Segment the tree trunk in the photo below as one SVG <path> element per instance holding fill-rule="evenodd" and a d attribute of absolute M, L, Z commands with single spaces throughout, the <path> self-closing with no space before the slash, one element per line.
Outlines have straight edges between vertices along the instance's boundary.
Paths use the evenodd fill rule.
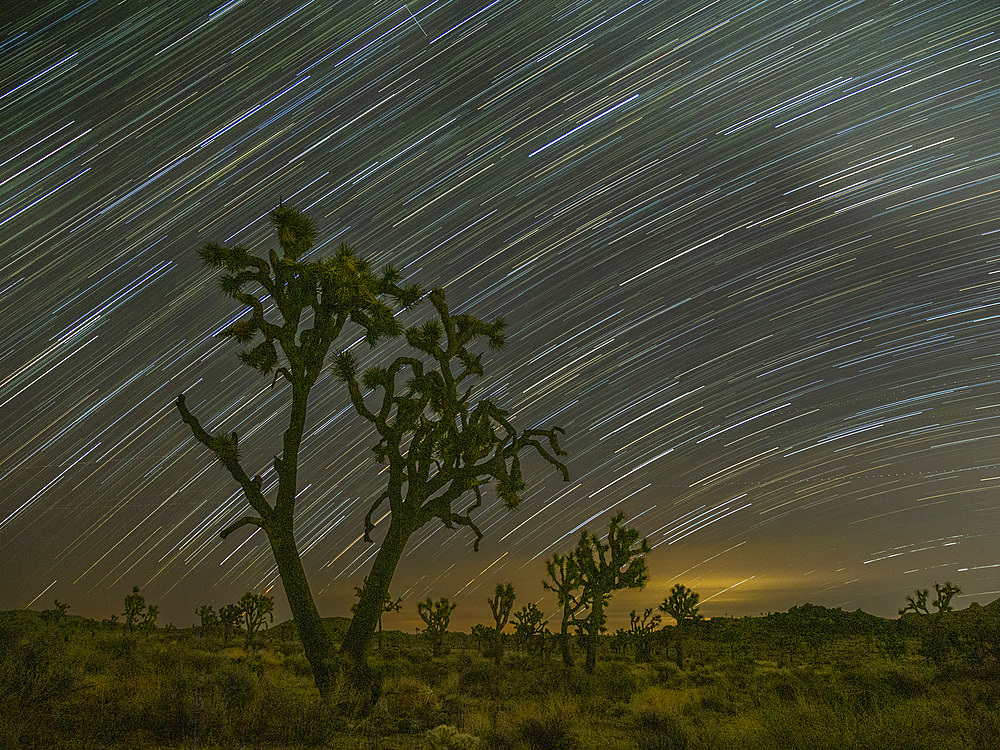
<path fill-rule="evenodd" d="M 502 655 L 502 642 L 503 636 L 500 621 L 495 621 L 496 625 L 495 632 L 495 666 L 498 671 L 501 667 Z"/>
<path fill-rule="evenodd" d="M 286 530 L 271 531 L 269 535 L 271 546 L 296 627 L 307 659 L 312 669 L 315 683 L 324 701 L 330 696 L 336 675 L 333 645 L 316 608 L 290 528 Z"/>
<path fill-rule="evenodd" d="M 381 678 L 373 673 L 367 662 L 366 651 L 381 615 L 384 602 L 395 570 L 412 529 L 394 513 L 388 531 L 376 556 L 341 646 L 341 655 L 349 660 L 351 668 L 348 676 L 356 689 L 369 692 L 369 705 L 373 707 L 381 692 Z"/>
<path fill-rule="evenodd" d="M 676 637 L 676 661 L 678 668 L 682 670 L 684 669 L 683 660 L 683 633 L 680 625 L 678 623 Z"/>
<path fill-rule="evenodd" d="M 560 637 L 560 641 L 562 660 L 567 667 L 572 667 L 574 662 L 571 649 L 570 637 L 568 631 L 569 619 L 568 605 L 564 607 L 563 616 L 561 624 Z"/>
<path fill-rule="evenodd" d="M 380 614 L 378 621 L 378 649 L 380 654 L 384 653 L 383 652 L 383 636 L 382 615 Z"/>
<path fill-rule="evenodd" d="M 596 663 L 596 655 L 600 630 L 603 619 L 603 597 L 596 593 L 588 620 L 587 647 L 585 669 L 588 674 L 593 674 Z"/>

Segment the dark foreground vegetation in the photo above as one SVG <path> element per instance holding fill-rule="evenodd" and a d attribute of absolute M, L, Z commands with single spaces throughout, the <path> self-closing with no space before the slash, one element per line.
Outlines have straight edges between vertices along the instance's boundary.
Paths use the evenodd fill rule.
<path fill-rule="evenodd" d="M 667 748 L 1000 748 L 1000 603 L 941 614 L 910 612 L 894 620 L 807 605 L 760 618 L 717 618 L 686 624 L 683 637 L 684 669 L 677 668 L 675 627 L 600 636 L 594 673 L 585 672 L 586 640 L 570 637 L 574 667 L 563 664 L 558 634 L 506 635 L 500 669 L 495 664 L 495 628 L 477 625 L 477 635 L 446 632 L 442 641 L 387 630 L 382 651 L 372 651 L 372 664 L 385 672 L 384 692 L 369 715 L 355 719 L 336 698 L 321 702 L 301 643 L 291 621 L 258 632 L 249 648 L 246 637 L 228 637 L 222 628 L 125 627 L 123 622 L 97 622 L 50 609 L 46 615 L 23 610 L 0 613 L 0 748 L 552 748 L 661 750 Z M 342 640 L 349 620 L 331 617 L 323 622 L 333 642 Z"/>

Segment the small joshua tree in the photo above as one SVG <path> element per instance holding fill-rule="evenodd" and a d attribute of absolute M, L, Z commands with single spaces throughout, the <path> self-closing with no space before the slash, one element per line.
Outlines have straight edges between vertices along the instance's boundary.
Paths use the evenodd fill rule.
<path fill-rule="evenodd" d="M 194 612 L 200 617 L 200 626 L 199 637 L 206 635 L 216 627 L 219 623 L 219 618 L 211 605 L 203 605 Z"/>
<path fill-rule="evenodd" d="M 953 627 L 946 615 L 953 611 L 951 601 L 955 595 L 961 592 L 961 588 L 948 581 L 943 584 L 935 582 L 934 586 L 937 597 L 932 603 L 937 609 L 928 628 L 922 633 L 920 651 L 928 660 L 940 665 L 949 659 L 956 643 L 957 637 Z M 919 615 L 928 615 L 927 598 L 930 592 L 926 589 L 916 590 L 915 596 L 907 596 L 907 606 L 898 611 L 901 616 L 912 610 Z"/>
<path fill-rule="evenodd" d="M 612 652 L 619 657 L 623 657 L 633 639 L 632 633 L 621 628 L 618 628 L 611 638 L 610 645 Z"/>
<path fill-rule="evenodd" d="M 393 599 L 387 591 L 383 601 L 381 612 L 378 619 L 378 647 L 380 654 L 383 650 L 383 628 L 382 615 L 386 613 L 399 612 L 402 607 L 402 597 Z M 356 597 L 361 598 L 363 594 L 364 587 L 368 585 L 368 578 L 366 577 L 363 582 L 362 587 L 354 587 Z M 357 606 L 357 602 L 352 605 L 351 611 L 355 613 Z"/>
<path fill-rule="evenodd" d="M 494 655 L 496 668 L 500 669 L 502 654 L 502 630 L 508 621 L 515 599 L 515 593 L 513 585 L 509 583 L 504 585 L 498 583 L 495 589 L 494 596 L 487 599 L 495 621 L 495 644 Z"/>
<path fill-rule="evenodd" d="M 127 632 L 132 632 L 140 617 L 142 617 L 146 606 L 144 597 L 140 593 L 138 586 L 134 586 L 132 592 L 124 597 L 124 627 Z"/>
<path fill-rule="evenodd" d="M 699 605 L 699 594 L 681 584 L 676 584 L 661 604 L 659 608 L 661 611 L 675 619 L 677 628 L 676 647 L 676 662 L 679 669 L 683 669 L 683 637 L 686 626 L 704 618 L 698 613 Z"/>
<path fill-rule="evenodd" d="M 483 656 L 491 656 L 496 643 L 495 633 L 495 629 L 484 624 L 476 624 L 471 629 L 470 634 Z"/>
<path fill-rule="evenodd" d="M 249 652 L 254 646 L 253 637 L 262 625 L 266 630 L 268 623 L 264 621 L 266 616 L 273 623 L 273 597 L 265 594 L 255 594 L 247 591 L 238 603 L 243 615 L 243 622 L 246 632 L 246 647 Z"/>
<path fill-rule="evenodd" d="M 630 626 L 629 633 L 634 643 L 635 655 L 636 662 L 649 661 L 649 636 L 659 625 L 661 621 L 661 616 L 653 613 L 653 608 L 645 608 L 640 617 L 634 609 L 630 613 Z"/>
<path fill-rule="evenodd" d="M 41 617 L 44 621 L 50 622 L 58 626 L 63 619 L 69 607 L 69 603 L 60 602 L 57 598 L 54 601 L 54 608 L 44 610 L 40 613 Z"/>
<path fill-rule="evenodd" d="M 155 629 L 158 615 L 158 606 L 154 605 L 149 605 L 139 626 L 143 629 Z"/>
<path fill-rule="evenodd" d="M 547 623 L 542 612 L 538 608 L 535 603 L 530 603 L 514 614 L 514 625 L 515 633 L 528 652 L 536 651 L 541 652 L 545 644 L 540 642 L 544 637 Z"/>
<path fill-rule="evenodd" d="M 582 626 L 587 648 L 585 668 L 588 674 L 592 674 L 596 664 L 596 655 L 599 636 L 605 625 L 605 609 L 614 591 L 626 588 L 643 588 L 648 576 L 644 555 L 650 550 L 647 540 L 641 537 L 637 530 L 624 526 L 624 513 L 619 513 L 610 520 L 606 542 L 584 530 L 574 554 L 585 592 L 589 590 L 588 599 L 590 610 Z"/>
<path fill-rule="evenodd" d="M 243 615 L 243 611 L 240 606 L 233 604 L 229 604 L 219 609 L 219 618 L 223 627 L 223 642 L 227 643 L 230 636 L 233 631 L 238 629 L 242 621 Z"/>
<path fill-rule="evenodd" d="M 949 581 L 942 585 L 934 584 L 937 597 L 933 603 L 937 609 L 939 615 L 953 611 L 953 609 L 950 603 L 953 597 L 962 591 L 960 587 L 956 586 Z"/>
<path fill-rule="evenodd" d="M 953 611 L 951 601 L 955 595 L 961 592 L 960 588 L 947 580 L 943 585 L 935 582 L 934 586 L 937 597 L 932 603 L 937 609 L 937 616 Z M 907 596 L 907 605 L 898 611 L 902 615 L 910 611 L 924 616 L 930 613 L 927 605 L 928 589 L 917 589 L 914 596 Z"/>
<path fill-rule="evenodd" d="M 560 634 L 559 638 L 563 661 L 566 666 L 573 666 L 573 660 L 569 627 L 573 625 L 579 629 L 584 620 L 577 617 L 578 612 L 590 606 L 590 590 L 585 587 L 585 583 L 575 556 L 571 553 L 566 555 L 553 554 L 546 562 L 546 568 L 550 580 L 542 582 L 544 588 L 556 593 L 558 605 L 562 611 Z"/>
<path fill-rule="evenodd" d="M 912 610 L 915 614 L 929 614 L 927 603 L 927 597 L 929 593 L 928 589 L 917 589 L 914 596 L 907 596 L 907 604 L 904 608 L 899 610 L 899 615 L 903 615 Z"/>
<path fill-rule="evenodd" d="M 424 601 L 417 604 L 418 614 L 425 624 L 425 631 L 431 643 L 433 656 L 438 657 L 442 655 L 443 651 L 444 635 L 447 630 L 452 612 L 457 606 L 444 597 L 434 603 L 429 597 Z"/>

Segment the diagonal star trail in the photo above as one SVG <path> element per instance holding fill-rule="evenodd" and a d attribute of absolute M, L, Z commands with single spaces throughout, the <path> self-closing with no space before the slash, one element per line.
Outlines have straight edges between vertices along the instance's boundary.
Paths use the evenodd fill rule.
<path fill-rule="evenodd" d="M 392 262 L 415 283 L 446 288 L 452 309 L 509 320 L 507 348 L 486 358 L 479 394 L 496 400 L 520 427 L 562 425 L 572 481 L 564 486 L 543 462 L 525 461 L 528 500 L 511 514 L 489 493 L 476 519 L 486 535 L 478 555 L 471 535 L 429 524 L 416 535 L 391 589 L 409 600 L 454 595 L 461 628 L 487 617 L 483 599 L 498 579 L 540 596 L 545 556 L 571 548 L 575 529 L 600 526 L 619 509 L 650 539 L 650 585 L 621 595 L 609 617 L 659 601 L 678 576 L 702 593 L 707 615 L 781 609 L 804 601 L 892 615 L 906 592 L 951 577 L 970 601 L 996 598 L 1000 477 L 1000 153 L 994 133 L 1000 98 L 1000 34 L 994 2 L 732 2 L 421 0 L 417 3 L 150 0 L 144 3 L 20 3 L 0 20 L 0 383 L 0 568 L 7 572 L 0 610 L 65 599 L 76 613 L 105 618 L 134 584 L 181 625 L 198 604 L 234 601 L 245 591 L 280 587 L 267 544 L 245 529 L 223 542 L 217 532 L 244 512 L 244 502 L 176 416 L 171 400 L 182 391 L 209 429 L 239 432 L 246 464 L 270 486 L 289 394 L 240 367 L 234 346 L 212 336 L 238 315 L 194 253 L 205 241 L 240 243 L 259 253 L 274 245 L 266 213 L 282 198 L 308 211 L 319 224 L 318 257 L 345 240 L 377 264 Z M 345 614 L 374 552 L 362 539 L 364 514 L 380 486 L 372 435 L 328 372 L 313 391 L 300 471 L 297 540 L 323 614 Z M 395 350 L 356 348 L 364 367 Z"/>

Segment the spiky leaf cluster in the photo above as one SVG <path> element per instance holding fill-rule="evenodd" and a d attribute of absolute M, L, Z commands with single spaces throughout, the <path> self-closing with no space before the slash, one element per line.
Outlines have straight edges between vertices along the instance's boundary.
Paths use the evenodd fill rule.
<path fill-rule="evenodd" d="M 620 512 L 611 519 L 606 542 L 584 529 L 574 554 L 581 577 L 593 587 L 595 594 L 627 588 L 642 588 L 649 576 L 644 555 L 650 551 L 648 542 L 636 529 L 624 526 L 624 514 Z"/>
<path fill-rule="evenodd" d="M 544 617 L 543 612 L 539 609 L 535 603 L 529 603 L 516 613 L 515 612 L 513 621 L 515 633 L 520 637 L 526 640 L 531 639 L 544 632 L 548 621 Z"/>
<path fill-rule="evenodd" d="M 915 596 L 907 596 L 907 606 L 899 610 L 899 614 L 902 615 L 910 611 L 920 614 L 928 614 L 927 599 L 929 593 L 928 589 L 919 589 L 915 591 Z"/>
<path fill-rule="evenodd" d="M 653 615 L 653 608 L 645 608 L 640 616 L 635 610 L 630 611 L 630 626 L 629 631 L 632 635 L 640 637 L 644 636 L 652 632 L 661 623 L 661 616 L 658 614 Z"/>
<path fill-rule="evenodd" d="M 253 635 L 262 625 L 266 629 L 269 623 L 265 621 L 265 617 L 269 617 L 269 622 L 273 622 L 273 597 L 265 594 L 257 594 L 247 591 L 237 604 L 242 613 L 242 620 L 245 627 L 247 649 L 253 648 Z"/>
<path fill-rule="evenodd" d="M 502 630 L 507 621 L 513 606 L 516 597 L 513 585 L 509 583 L 505 585 L 497 583 L 495 590 L 494 596 L 488 599 L 488 603 L 490 607 L 495 621 L 497 625 L 497 630 Z"/>
<path fill-rule="evenodd" d="M 555 552 L 545 563 L 549 580 L 543 580 L 543 587 L 555 593 L 558 605 L 563 610 L 563 630 L 572 625 L 579 625 L 583 618 L 577 618 L 578 612 L 589 607 L 592 596 L 592 587 L 588 587 L 579 567 L 575 553 L 561 555 Z"/>
<path fill-rule="evenodd" d="M 675 584 L 669 594 L 659 606 L 660 611 L 674 618 L 678 626 L 704 619 L 698 612 L 700 595 L 682 584 Z"/>
<path fill-rule="evenodd" d="M 428 634 L 435 635 L 443 635 L 447 630 L 450 621 L 450 617 L 456 606 L 444 597 L 434 603 L 429 596 L 426 600 L 417 604 L 418 614 L 425 624 L 425 629 Z"/>
<path fill-rule="evenodd" d="M 953 597 L 962 591 L 959 587 L 949 581 L 942 585 L 935 583 L 935 589 L 937 597 L 932 604 L 937 608 L 939 614 L 950 612 L 953 608 L 950 603 Z"/>
<path fill-rule="evenodd" d="M 394 599 L 387 591 L 382 601 L 381 613 L 399 612 L 402 607 L 402 596 Z M 362 596 L 364 589 L 368 584 L 368 579 L 366 576 L 361 587 L 354 587 L 355 595 L 359 600 Z M 357 607 L 357 603 L 353 603 L 350 611 L 354 612 Z"/>
<path fill-rule="evenodd" d="M 244 247 L 207 243 L 198 253 L 205 264 L 223 272 L 218 281 L 220 291 L 245 306 L 250 315 L 225 327 L 218 335 L 248 346 L 240 352 L 241 362 L 264 374 L 279 373 L 291 381 L 298 377 L 314 380 L 324 363 L 329 348 L 348 320 L 364 328 L 366 340 L 373 346 L 380 338 L 399 336 L 403 327 L 395 320 L 394 311 L 415 305 L 422 293 L 418 286 L 399 287 L 400 273 L 389 264 L 377 272 L 348 245 L 342 243 L 332 257 L 306 261 L 317 235 L 313 220 L 294 207 L 282 203 L 269 214 L 283 254 L 270 250 L 265 258 L 251 253 Z M 299 330 L 311 311 L 313 326 Z"/>
<path fill-rule="evenodd" d="M 408 500 L 414 504 L 417 528 L 431 518 L 438 518 L 445 526 L 464 525 L 474 530 L 477 550 L 481 534 L 469 514 L 482 504 L 482 486 L 494 483 L 498 496 L 509 509 L 518 507 L 525 485 L 518 453 L 531 447 L 545 460 L 557 467 L 568 482 L 568 470 L 555 456 L 565 455 L 558 445 L 559 428 L 526 430 L 520 433 L 508 421 L 508 413 L 486 398 L 473 404 L 468 378 L 482 376 L 482 352 L 475 349 L 481 338 L 494 349 L 503 345 L 505 322 L 486 323 L 468 314 L 451 315 L 442 290 L 433 290 L 428 296 L 438 316 L 406 329 L 405 339 L 416 355 L 399 357 L 387 367 L 369 367 L 358 381 L 358 358 L 346 351 L 335 358 L 334 372 L 347 384 L 357 412 L 375 425 L 381 439 L 372 449 L 377 461 L 390 464 L 389 485 L 373 504 L 366 519 L 366 539 L 373 526 L 371 518 L 378 506 L 388 498 L 393 514 Z M 461 513 L 453 509 L 453 503 L 470 490 L 476 501 Z M 369 409 L 363 388 L 381 397 L 381 406 Z"/>

